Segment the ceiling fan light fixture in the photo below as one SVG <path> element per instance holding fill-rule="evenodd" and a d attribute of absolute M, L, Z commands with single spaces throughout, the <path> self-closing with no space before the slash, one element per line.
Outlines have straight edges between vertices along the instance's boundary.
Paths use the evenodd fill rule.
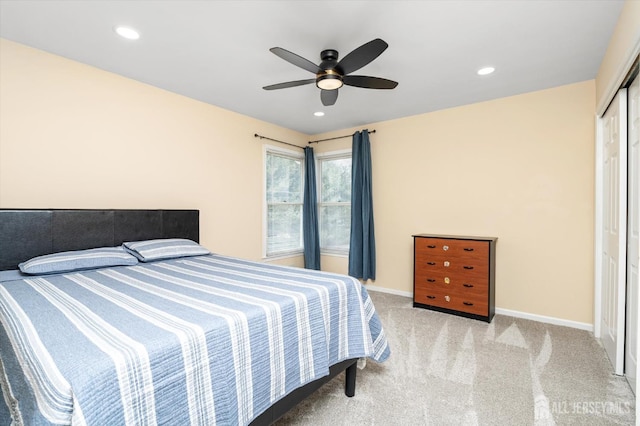
<path fill-rule="evenodd" d="M 337 73 L 333 71 L 329 70 L 327 72 L 318 76 L 316 80 L 316 84 L 318 88 L 325 90 L 334 90 L 338 89 L 343 86 L 342 77 Z"/>

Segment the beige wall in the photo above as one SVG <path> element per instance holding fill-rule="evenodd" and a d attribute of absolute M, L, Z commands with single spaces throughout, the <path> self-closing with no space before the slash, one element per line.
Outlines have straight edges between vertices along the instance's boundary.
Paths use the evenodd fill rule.
<path fill-rule="evenodd" d="M 254 133 L 266 134 L 273 138 L 302 144 L 307 140 L 305 135 L 206 104 L 9 41 L 0 39 L 0 208 L 192 208 L 201 210 L 201 242 L 212 250 L 253 259 L 261 258 L 262 219 L 262 142 L 254 137 Z"/>
<path fill-rule="evenodd" d="M 620 86 L 623 78 L 632 62 L 637 56 L 640 50 L 640 0 L 626 0 L 611 38 L 605 55 L 599 69 L 596 79 L 596 97 L 597 113 L 602 114 Z"/>
<path fill-rule="evenodd" d="M 412 234 L 425 233 L 498 236 L 497 254 L 496 305 L 501 308 L 587 323 L 593 322 L 593 247 L 594 111 L 595 89 L 594 80 L 580 83 L 366 126 L 377 131 L 371 135 L 377 255 L 377 279 L 374 285 L 404 292 L 412 292 Z M 323 256 L 323 268 L 346 273 L 347 259 Z M 322 152 L 350 147 L 350 139 L 319 143 L 315 150 Z M 315 135 L 319 138 L 351 133 L 358 129 Z"/>
<path fill-rule="evenodd" d="M 543 91 L 370 125 L 378 131 L 372 137 L 379 276 L 374 285 L 408 293 L 412 291 L 412 234 L 421 232 L 498 236 L 497 307 L 583 322 L 592 323 L 593 160 L 595 83 L 590 81 Z M 198 208 L 202 216 L 201 242 L 214 251 L 254 259 L 260 259 L 262 228 L 262 143 L 253 137 L 254 132 L 303 145 L 308 136 L 199 102 L 5 40 L 0 41 L 0 207 L 123 208 Z M 324 269 L 346 272 L 346 258 L 323 256 Z M 318 152 L 350 147 L 349 138 L 315 145 Z M 300 257 L 281 261 L 299 266 Z"/>

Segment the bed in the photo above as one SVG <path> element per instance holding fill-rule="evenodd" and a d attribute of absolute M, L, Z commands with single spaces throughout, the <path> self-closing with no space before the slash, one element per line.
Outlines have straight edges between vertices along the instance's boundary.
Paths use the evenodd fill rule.
<path fill-rule="evenodd" d="M 345 370 L 345 394 L 354 396 L 357 360 L 366 357 L 382 363 L 391 354 L 380 320 L 364 287 L 355 279 L 342 275 L 254 262 L 209 252 L 199 242 L 199 214 L 198 210 L 0 210 L 0 382 L 3 399 L 0 403 L 0 424 L 31 425 L 68 424 L 132 424 L 269 425 L 333 377 Z"/>

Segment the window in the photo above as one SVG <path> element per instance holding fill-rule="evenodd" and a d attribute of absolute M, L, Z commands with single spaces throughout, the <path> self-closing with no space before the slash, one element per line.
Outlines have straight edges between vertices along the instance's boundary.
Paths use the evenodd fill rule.
<path fill-rule="evenodd" d="M 303 252 L 302 217 L 303 195 L 303 156 L 299 153 L 267 147 L 265 154 L 266 213 L 265 217 L 266 225 L 265 251 L 267 257 L 299 253 Z"/>
<path fill-rule="evenodd" d="M 318 157 L 318 207 L 320 239 L 320 248 L 324 252 L 347 254 L 349 250 L 350 238 L 351 206 L 351 151 L 346 152 L 330 153 Z"/>

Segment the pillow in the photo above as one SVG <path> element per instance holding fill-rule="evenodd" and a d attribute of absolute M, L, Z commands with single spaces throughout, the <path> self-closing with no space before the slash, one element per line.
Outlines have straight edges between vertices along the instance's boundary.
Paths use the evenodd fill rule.
<path fill-rule="evenodd" d="M 67 272 L 113 266 L 130 265 L 134 265 L 139 262 L 135 257 L 128 253 L 121 247 L 107 247 L 74 251 L 62 252 L 35 257 L 18 265 L 22 272 L 28 274 L 45 274 Z"/>
<path fill-rule="evenodd" d="M 131 242 L 126 242 L 122 245 L 142 262 L 148 262 L 156 260 L 203 255 L 210 254 L 210 251 L 192 240 L 174 238 L 176 239 L 161 239 Z"/>

